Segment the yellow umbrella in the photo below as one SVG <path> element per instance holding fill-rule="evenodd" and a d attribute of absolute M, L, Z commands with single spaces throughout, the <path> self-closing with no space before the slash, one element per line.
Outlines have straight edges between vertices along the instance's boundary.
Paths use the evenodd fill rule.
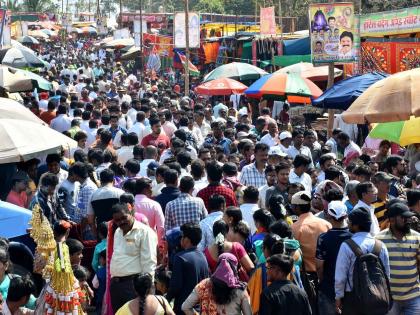
<path fill-rule="evenodd" d="M 396 121 L 402 121 L 409 120 L 411 116 L 420 116 L 420 68 L 397 73 L 373 84 L 360 96 L 354 102 L 343 115 L 343 120 L 348 123 L 353 123 L 362 124 L 366 122 L 373 123 L 380 123 Z"/>
<path fill-rule="evenodd" d="M 369 135 L 371 138 L 375 138 L 388 140 L 397 143 L 402 146 L 405 146 L 416 143 L 420 143 L 420 117 L 416 117 L 412 116 L 409 120 L 405 121 L 401 121 L 384 123 L 378 123 L 372 130 Z"/>

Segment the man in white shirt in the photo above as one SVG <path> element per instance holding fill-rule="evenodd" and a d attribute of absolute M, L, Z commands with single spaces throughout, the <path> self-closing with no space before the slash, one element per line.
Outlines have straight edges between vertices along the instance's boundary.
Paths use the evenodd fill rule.
<path fill-rule="evenodd" d="M 56 118 L 52 119 L 50 123 L 50 127 L 55 130 L 61 133 L 70 129 L 72 120 L 67 114 L 67 107 L 64 105 L 59 105 L 57 109 L 57 114 Z"/>
<path fill-rule="evenodd" d="M 132 283 L 134 277 L 141 273 L 148 273 L 153 276 L 154 274 L 157 262 L 157 235 L 151 228 L 144 224 L 136 221 L 131 211 L 126 204 L 118 203 L 112 209 L 114 222 L 117 226 L 114 237 L 114 249 L 110 265 L 110 270 L 111 278 L 110 289 L 111 301 L 114 313 L 127 302 L 133 299 L 137 296 Z"/>
<path fill-rule="evenodd" d="M 312 188 L 312 182 L 311 177 L 310 175 L 306 173 L 306 171 L 311 162 L 309 158 L 307 156 L 298 154 L 295 158 L 293 162 L 294 167 L 291 171 L 289 175 L 289 183 L 300 183 L 305 187 L 305 191 L 309 194 L 311 194 Z"/>
<path fill-rule="evenodd" d="M 209 199 L 208 213 L 209 213 L 207 217 L 200 221 L 200 227 L 202 231 L 202 238 L 200 242 L 197 247 L 199 250 L 203 251 L 214 242 L 213 230 L 213 226 L 216 221 L 221 220 L 226 207 L 225 198 L 221 195 L 217 194 L 213 194 Z"/>
<path fill-rule="evenodd" d="M 270 147 L 275 146 L 279 144 L 278 134 L 278 130 L 277 123 L 269 122 L 268 125 L 268 134 L 267 134 L 261 138 L 260 142 L 263 143 L 267 144 Z"/>
<path fill-rule="evenodd" d="M 344 132 L 349 136 L 352 141 L 356 141 L 357 140 L 358 132 L 357 124 L 349 124 L 345 123 L 342 117 L 342 114 L 336 114 L 334 120 L 333 129 L 339 129 L 343 132 Z"/>
<path fill-rule="evenodd" d="M 230 102 L 232 102 L 233 107 L 236 111 L 237 110 L 240 103 L 241 95 L 239 94 L 232 94 L 230 97 Z"/>
<path fill-rule="evenodd" d="M 342 158 L 346 163 L 346 159 L 351 157 L 351 155 L 355 154 L 362 155 L 362 152 L 359 146 L 350 139 L 349 135 L 343 132 L 341 132 L 337 137 L 337 142 L 340 147 L 344 149 L 344 150 Z"/>
<path fill-rule="evenodd" d="M 371 218 L 372 222 L 370 232 L 371 235 L 374 236 L 380 232 L 379 222 L 374 212 L 375 208 L 371 205 L 377 200 L 377 196 L 378 190 L 372 182 L 365 182 L 359 183 L 356 187 L 356 193 L 359 199 L 358 203 L 354 207 L 353 209 L 364 208 L 369 211 Z"/>
<path fill-rule="evenodd" d="M 279 138 L 280 142 L 278 145 L 282 151 L 283 153 L 287 154 L 287 151 L 290 146 L 292 142 L 292 134 L 288 131 L 284 131 L 280 133 Z"/>
<path fill-rule="evenodd" d="M 138 176 L 145 177 L 147 177 L 147 168 L 149 164 L 157 159 L 158 155 L 158 149 L 154 146 L 149 145 L 144 148 L 144 153 L 143 151 L 144 157 L 144 158 L 142 162 L 140 164 L 140 171 L 138 174 Z"/>
<path fill-rule="evenodd" d="M 134 146 L 138 144 L 138 138 L 136 134 L 134 133 L 128 133 L 127 136 L 127 145 L 125 145 L 118 149 L 116 153 L 117 153 L 117 161 L 123 165 L 129 160 L 133 158 L 134 158 L 133 152 Z"/>
<path fill-rule="evenodd" d="M 121 87 L 117 89 L 118 95 L 116 99 L 117 99 L 120 106 L 123 102 L 128 102 L 126 103 L 130 104 L 132 100 L 131 98 L 132 97 L 127 94 L 127 90 L 125 88 Z"/>
<path fill-rule="evenodd" d="M 163 130 L 167 137 L 171 139 L 177 128 L 173 122 L 171 121 L 172 117 L 172 115 L 168 109 L 164 109 L 160 111 L 159 111 L 158 115 L 161 122 L 161 125 Z"/>
<path fill-rule="evenodd" d="M 286 153 L 293 159 L 298 155 L 303 155 L 307 156 L 310 160 L 310 167 L 313 168 L 312 156 L 311 152 L 309 148 L 303 145 L 304 137 L 303 131 L 297 130 L 293 132 L 292 136 L 293 140 L 293 145 L 288 148 Z"/>
<path fill-rule="evenodd" d="M 98 128 L 98 124 L 97 120 L 90 120 L 89 123 L 89 127 L 87 131 L 86 130 L 87 135 L 86 146 L 87 147 L 89 148 L 96 140 L 97 132 Z"/>
<path fill-rule="evenodd" d="M 136 121 L 133 125 L 128 131 L 130 133 L 135 132 L 133 133 L 137 133 L 138 138 L 140 144 L 141 142 L 145 136 L 152 133 L 152 131 L 150 127 L 146 127 L 144 124 L 145 120 L 145 114 L 143 111 L 139 111 L 136 115 Z"/>
<path fill-rule="evenodd" d="M 255 233 L 256 232 L 256 228 L 255 223 L 253 217 L 254 212 L 260 208 L 258 204 L 259 196 L 259 192 L 257 188 L 258 187 L 250 186 L 244 190 L 243 195 L 243 204 L 240 205 L 240 209 L 242 213 L 242 217 L 245 222 L 247 223 L 250 228 L 251 235 Z"/>
<path fill-rule="evenodd" d="M 207 136 L 207 135 L 211 133 L 211 127 L 205 120 L 205 118 L 204 111 L 199 110 L 201 111 L 194 112 L 194 122 L 195 120 L 194 126 L 198 128 L 200 131 L 203 138 L 204 140 Z"/>
<path fill-rule="evenodd" d="M 334 129 L 332 133 L 332 136 L 327 140 L 325 144 L 331 148 L 331 152 L 335 154 L 337 157 L 337 139 L 338 135 L 342 132 L 341 129 Z"/>

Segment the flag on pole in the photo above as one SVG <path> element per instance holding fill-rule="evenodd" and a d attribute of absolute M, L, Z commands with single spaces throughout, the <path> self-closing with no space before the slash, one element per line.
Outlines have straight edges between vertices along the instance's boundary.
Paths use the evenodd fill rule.
<path fill-rule="evenodd" d="M 195 65 L 192 64 L 191 61 L 188 60 L 188 66 L 189 74 L 192 76 L 199 76 L 200 74 L 200 72 Z M 183 66 L 184 68 L 187 61 L 186 55 L 181 52 L 177 51 L 177 55 Z"/>

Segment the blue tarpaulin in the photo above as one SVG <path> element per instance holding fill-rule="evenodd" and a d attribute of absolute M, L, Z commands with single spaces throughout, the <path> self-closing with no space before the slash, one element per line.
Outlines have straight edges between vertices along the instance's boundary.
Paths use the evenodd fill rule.
<path fill-rule="evenodd" d="M 353 102 L 369 87 L 376 82 L 381 80 L 385 78 L 390 75 L 383 73 L 379 73 L 375 72 L 362 75 L 355 76 L 339 82 L 335 84 L 329 89 L 324 92 L 321 96 L 312 102 L 313 105 L 317 107 L 332 109 L 339 109 L 344 110 L 348 109 Z"/>
<path fill-rule="evenodd" d="M 29 222 L 32 216 L 32 212 L 27 209 L 18 206 L 7 202 L 0 201 L 0 237 L 11 238 L 27 234 L 26 228 L 29 228 Z"/>
<path fill-rule="evenodd" d="M 284 46 L 283 49 L 283 55 L 306 55 L 311 54 L 310 45 L 310 40 L 309 36 L 304 38 L 291 40 L 287 40 L 283 41 Z"/>

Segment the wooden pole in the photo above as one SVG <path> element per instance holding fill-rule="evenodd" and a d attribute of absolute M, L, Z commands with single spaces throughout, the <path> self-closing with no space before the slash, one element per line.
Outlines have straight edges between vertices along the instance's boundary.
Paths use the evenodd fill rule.
<path fill-rule="evenodd" d="M 189 96 L 189 66 L 188 68 L 190 55 L 189 48 L 189 0 L 185 0 L 185 28 L 186 44 L 185 53 L 186 57 L 186 61 L 184 66 L 185 76 L 185 96 Z"/>
<path fill-rule="evenodd" d="M 334 121 L 334 117 L 335 111 L 332 109 L 328 109 L 328 114 L 327 131 L 328 137 L 331 137 L 332 133 L 333 125 Z M 331 88 L 334 84 L 334 62 L 330 62 L 328 65 L 328 78 L 327 89 Z"/>

